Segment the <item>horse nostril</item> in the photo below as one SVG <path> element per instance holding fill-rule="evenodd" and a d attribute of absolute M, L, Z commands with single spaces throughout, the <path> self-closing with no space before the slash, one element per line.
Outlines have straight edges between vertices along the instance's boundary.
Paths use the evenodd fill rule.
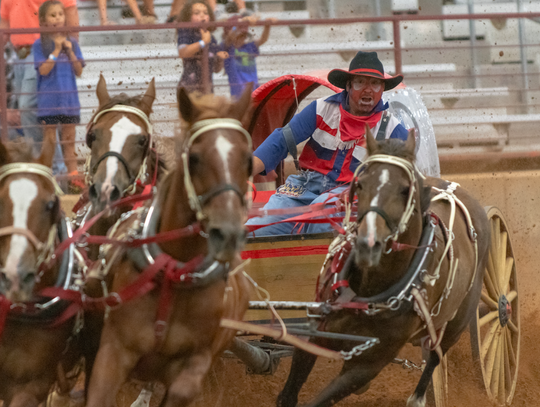
<path fill-rule="evenodd" d="M 119 188 L 115 186 L 113 186 L 113 188 L 110 194 L 110 201 L 112 202 L 117 200 L 121 198 L 121 194 Z"/>
<path fill-rule="evenodd" d="M 211 241 L 218 242 L 223 242 L 225 238 L 225 237 L 221 230 L 217 228 L 211 228 L 209 232 L 209 238 Z"/>
<path fill-rule="evenodd" d="M 22 282 L 26 285 L 28 285 L 34 282 L 35 278 L 35 273 L 27 273 L 22 280 Z"/>
<path fill-rule="evenodd" d="M 9 290 L 11 287 L 11 282 L 7 276 L 6 273 L 2 272 L 0 272 L 0 287 L 4 288 L 5 290 Z"/>
<path fill-rule="evenodd" d="M 97 188 L 95 184 L 92 184 L 89 189 L 89 195 L 90 199 L 95 200 L 99 199 L 98 198 Z"/>

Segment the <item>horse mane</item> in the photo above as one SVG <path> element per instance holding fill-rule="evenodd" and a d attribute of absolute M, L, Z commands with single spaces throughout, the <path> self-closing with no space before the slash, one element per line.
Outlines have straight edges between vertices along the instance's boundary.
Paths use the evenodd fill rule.
<path fill-rule="evenodd" d="M 20 137 L 16 139 L 5 144 L 10 158 L 12 162 L 34 162 L 33 143 L 28 141 L 24 137 Z"/>
<path fill-rule="evenodd" d="M 415 156 L 414 152 L 412 153 L 405 148 L 405 143 L 403 140 L 390 138 L 392 139 L 387 139 L 381 142 L 377 143 L 376 151 L 372 152 L 372 155 L 377 154 L 381 154 L 393 156 L 397 157 L 402 158 L 413 163 L 415 162 Z"/>

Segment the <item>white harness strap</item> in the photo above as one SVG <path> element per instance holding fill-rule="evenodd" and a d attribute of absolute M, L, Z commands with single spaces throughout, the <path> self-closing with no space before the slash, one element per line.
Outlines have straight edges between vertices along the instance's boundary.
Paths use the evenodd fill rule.
<path fill-rule="evenodd" d="M 142 119 L 146 126 L 147 130 L 150 135 L 153 133 L 153 127 L 149 120 L 148 116 L 140 109 L 136 107 L 124 105 L 115 105 L 110 108 L 101 111 L 95 115 L 92 121 L 92 124 L 95 124 L 102 115 L 109 112 L 121 112 L 130 113 L 135 115 Z"/>
<path fill-rule="evenodd" d="M 183 151 L 181 155 L 184 172 L 184 182 L 189 202 L 190 207 L 196 214 L 197 220 L 201 222 L 206 216 L 203 214 L 199 199 L 192 182 L 189 170 L 189 151 L 195 140 L 204 133 L 217 129 L 230 129 L 235 130 L 241 133 L 245 136 L 248 143 L 249 150 L 252 151 L 252 140 L 249 132 L 244 129 L 242 125 L 238 120 L 226 118 L 221 118 L 217 119 L 211 119 L 201 120 L 193 124 L 190 130 L 191 135 L 184 144 Z M 248 191 L 248 210 L 251 204 L 251 195 Z M 252 176 L 250 176 L 249 180 L 251 185 Z"/>

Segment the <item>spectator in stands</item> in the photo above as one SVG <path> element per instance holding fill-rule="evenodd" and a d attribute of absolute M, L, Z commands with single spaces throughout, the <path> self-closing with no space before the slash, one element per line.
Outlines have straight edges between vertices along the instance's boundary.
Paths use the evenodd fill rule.
<path fill-rule="evenodd" d="M 37 142 L 41 142 L 43 134 L 36 117 L 37 99 L 37 73 L 34 67 L 34 56 L 32 52 L 32 46 L 40 34 L 16 34 L 10 36 L 10 40 L 17 54 L 14 65 L 14 89 L 20 114 L 20 118 L 25 138 Z M 39 28 L 38 8 L 46 0 L 2 0 L 0 6 L 0 28 Z M 64 6 L 66 26 L 79 26 L 79 18 L 76 0 L 60 0 Z M 63 161 L 60 146 L 57 146 L 53 167 L 54 174 L 67 172 Z M 78 33 L 73 33 L 74 38 L 78 38 Z"/>
<path fill-rule="evenodd" d="M 144 15 L 138 5 L 137 0 L 125 0 L 135 19 L 137 24 L 154 24 L 156 21 L 156 17 L 153 0 L 144 0 Z M 108 20 L 107 9 L 107 0 L 97 0 L 98 9 L 100 18 L 101 25 L 113 25 L 117 23 Z"/>
<path fill-rule="evenodd" d="M 218 13 L 220 14 L 224 12 L 229 13 L 238 13 L 243 16 L 250 15 L 250 11 L 246 9 L 245 0 L 208 0 L 208 3 L 215 15 Z M 186 2 L 186 0 L 173 0 L 171 7 L 170 16 L 166 22 L 172 22 L 177 20 L 177 17 L 180 13 Z M 220 6 L 224 7 L 218 7 L 218 2 Z"/>
<path fill-rule="evenodd" d="M 286 208 L 325 202 L 328 198 L 328 190 L 340 194 L 351 180 L 355 170 L 366 156 L 365 125 L 369 126 L 377 139 L 397 138 L 403 140 L 407 140 L 408 132 L 396 118 L 386 111 L 389 106 L 381 100 L 383 92 L 394 88 L 403 80 L 402 75 L 385 78 L 383 65 L 375 52 L 359 52 L 352 60 L 348 70 L 334 69 L 328 74 L 328 82 L 344 90 L 333 96 L 317 99 L 292 118 L 289 124 L 282 128 L 277 129 L 254 151 L 253 174 L 265 173 L 275 169 L 279 162 L 287 157 L 290 145 L 294 146 L 307 140 L 299 159 L 300 172 L 288 177 L 286 184 L 281 186 L 265 206 L 266 209 Z M 256 236 L 291 234 L 294 228 L 295 223 L 281 223 L 262 228 L 254 232 Z M 280 221 L 288 217 L 277 215 L 250 219 L 247 225 L 262 225 Z M 307 227 L 306 233 L 324 232 L 333 230 L 329 224 L 314 224 Z"/>
<path fill-rule="evenodd" d="M 55 135 L 58 126 L 61 126 L 62 143 L 64 155 L 69 174 L 72 177 L 70 181 L 71 193 L 80 193 L 84 187 L 84 182 L 78 177 L 77 158 L 75 151 L 75 125 L 80 122 L 80 105 L 77 88 L 76 78 L 81 76 L 84 64 L 83 57 L 79 46 L 75 38 L 68 36 L 63 30 L 65 26 L 64 5 L 58 0 L 47 0 L 39 7 L 39 19 L 41 27 L 53 27 L 58 30 L 52 33 L 42 33 L 41 38 L 37 39 L 32 48 L 34 59 L 35 68 L 38 72 L 37 79 L 38 101 L 38 121 L 44 125 L 44 136 Z"/>
<path fill-rule="evenodd" d="M 227 58 L 228 54 L 221 49 L 213 35 L 211 33 L 211 29 L 201 28 L 178 29 L 178 51 L 179 57 L 183 59 L 183 72 L 178 86 L 184 86 L 188 91 L 197 91 L 205 93 L 205 87 L 203 81 L 203 50 L 208 47 L 208 75 L 206 79 L 210 86 L 210 91 L 213 92 L 212 79 L 212 73 L 220 71 L 223 67 L 223 60 Z M 206 23 L 210 21 L 215 21 L 213 11 L 205 1 L 201 0 L 195 0 L 186 4 L 180 13 L 179 20 L 183 22 Z"/>
<path fill-rule="evenodd" d="M 224 29 L 224 50 L 230 55 L 224 62 L 224 67 L 227 74 L 230 87 L 231 96 L 238 97 L 242 94 L 244 88 L 247 83 L 253 82 L 253 90 L 259 86 L 258 81 L 257 70 L 255 58 L 259 55 L 259 47 L 265 43 L 269 38 L 271 23 L 277 20 L 272 18 L 266 20 L 263 32 L 259 39 L 253 39 L 249 31 L 248 26 L 236 26 Z M 229 21 L 247 22 L 251 24 L 257 22 L 258 18 L 254 16 L 246 17 L 240 19 L 236 16 L 232 16 Z"/>

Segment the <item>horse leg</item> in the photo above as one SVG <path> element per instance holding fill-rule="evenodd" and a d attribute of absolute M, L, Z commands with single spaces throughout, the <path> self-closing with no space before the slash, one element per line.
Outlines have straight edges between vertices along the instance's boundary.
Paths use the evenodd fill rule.
<path fill-rule="evenodd" d="M 344 363 L 343 368 L 338 377 L 333 380 L 314 400 L 304 407 L 326 407 L 334 405 L 344 398 L 364 388 L 376 377 L 386 364 L 384 360 L 376 363 L 369 363 L 353 359 Z"/>
<path fill-rule="evenodd" d="M 212 359 L 210 350 L 189 357 L 183 364 L 179 361 L 173 365 L 170 375 L 175 377 L 171 381 L 163 405 L 165 407 L 181 407 L 188 406 L 197 395 L 201 393 L 203 384 L 203 380 L 211 365 Z"/>
<path fill-rule="evenodd" d="M 426 366 L 422 374 L 418 384 L 413 394 L 408 398 L 406 406 L 409 407 L 424 407 L 426 404 L 426 394 L 427 388 L 432 378 L 433 373 L 436 367 L 439 365 L 440 361 L 438 354 L 434 351 L 430 351 L 429 354 Z M 444 354 L 447 351 L 443 350 Z"/>
<path fill-rule="evenodd" d="M 291 369 L 286 383 L 283 389 L 278 396 L 276 403 L 276 407 L 293 407 L 297 405 L 298 395 L 303 385 L 306 381 L 316 361 L 317 356 L 311 354 L 296 348 L 293 354 Z"/>
<path fill-rule="evenodd" d="M 116 396 L 120 388 L 127 378 L 129 373 L 135 366 L 140 356 L 129 351 L 123 347 L 116 337 L 110 333 L 111 328 L 105 327 L 102 340 L 101 345 L 96 358 L 88 389 L 87 407 L 116 407 Z"/>

